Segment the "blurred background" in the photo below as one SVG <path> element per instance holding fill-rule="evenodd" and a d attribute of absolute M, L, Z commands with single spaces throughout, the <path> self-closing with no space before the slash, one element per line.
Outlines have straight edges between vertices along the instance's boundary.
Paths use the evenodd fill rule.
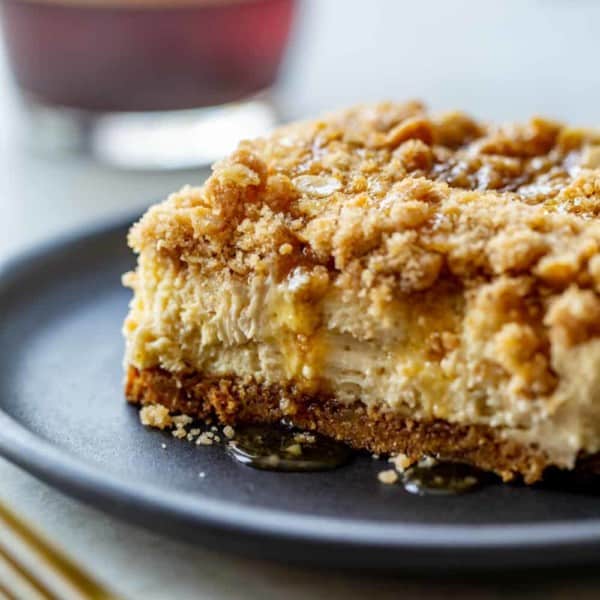
<path fill-rule="evenodd" d="M 278 121 L 303 117 L 360 101 L 420 98 L 434 109 L 460 108 L 486 119 L 524 119 L 536 112 L 586 125 L 600 123 L 596 102 L 600 94 L 594 70 L 600 3 L 590 0 L 505 0 L 498 2 L 471 0 L 373 0 L 266 0 L 241 2 L 196 0 L 1 0 L 3 29 L 0 58 L 0 209 L 0 255 L 90 221 L 135 212 L 185 183 L 200 183 L 207 174 L 206 164 L 230 150 L 238 138 L 258 135 Z M 225 103 L 225 107 L 207 109 L 205 105 Z M 119 130 L 125 115 L 129 131 Z"/>

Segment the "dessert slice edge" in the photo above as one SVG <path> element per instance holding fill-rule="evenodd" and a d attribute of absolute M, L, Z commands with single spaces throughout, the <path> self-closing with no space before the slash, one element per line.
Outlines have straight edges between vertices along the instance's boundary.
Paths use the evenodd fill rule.
<path fill-rule="evenodd" d="M 574 468 L 577 458 L 600 450 L 600 407 L 595 398 L 600 387 L 600 228 L 597 222 L 596 170 L 584 165 L 594 139 L 540 119 L 512 129 L 484 127 L 461 115 L 430 118 L 418 104 L 354 108 L 324 120 L 285 127 L 268 139 L 242 143 L 233 155 L 218 165 L 203 188 L 185 188 L 154 208 L 131 230 L 130 243 L 139 255 L 137 271 L 125 277 L 135 294 L 125 326 L 128 400 L 141 404 L 161 404 L 176 412 L 227 423 L 287 421 L 377 453 L 402 453 L 413 459 L 428 454 L 465 462 L 499 473 L 505 480 L 520 474 L 528 483 L 540 479 L 546 467 Z"/>

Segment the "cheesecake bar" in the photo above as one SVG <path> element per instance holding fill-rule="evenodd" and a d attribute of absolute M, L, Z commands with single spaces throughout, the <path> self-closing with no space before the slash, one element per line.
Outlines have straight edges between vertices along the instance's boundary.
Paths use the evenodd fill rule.
<path fill-rule="evenodd" d="M 413 460 L 426 455 L 461 461 L 495 472 L 507 480 L 517 476 L 529 483 L 539 480 L 549 465 L 572 470 L 579 459 L 600 451 L 600 134 L 539 118 L 521 124 L 489 125 L 458 112 L 431 114 L 419 103 L 361 105 L 317 120 L 284 126 L 267 138 L 241 142 L 233 155 L 215 165 L 211 177 L 200 187 L 186 187 L 150 209 L 130 231 L 129 243 L 138 255 L 137 269 L 124 277 L 134 293 L 126 323 L 126 398 L 140 405 L 162 405 L 172 412 L 226 424 L 288 422 L 376 453 L 402 454 Z"/>

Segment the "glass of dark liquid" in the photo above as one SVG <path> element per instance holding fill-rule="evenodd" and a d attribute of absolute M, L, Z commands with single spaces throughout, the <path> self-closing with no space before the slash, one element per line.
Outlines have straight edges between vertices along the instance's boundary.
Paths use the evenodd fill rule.
<path fill-rule="evenodd" d="M 177 168 L 207 164 L 231 150 L 238 139 L 260 135 L 275 124 L 277 117 L 270 93 L 277 76 L 289 36 L 295 0 L 0 0 L 5 41 L 13 73 L 23 99 L 31 130 L 29 136 L 37 146 L 78 149 L 120 166 L 143 168 Z"/>

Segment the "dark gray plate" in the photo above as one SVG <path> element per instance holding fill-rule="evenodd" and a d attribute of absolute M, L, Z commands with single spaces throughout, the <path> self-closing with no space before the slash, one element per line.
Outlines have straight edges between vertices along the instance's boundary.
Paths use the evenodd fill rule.
<path fill-rule="evenodd" d="M 379 484 L 375 475 L 387 465 L 360 455 L 351 465 L 332 472 L 305 474 L 260 472 L 235 463 L 218 447 L 199 447 L 140 426 L 136 410 L 125 403 L 122 393 L 122 340 L 120 330 L 130 294 L 120 283 L 121 274 L 132 267 L 133 259 L 125 244 L 126 224 L 118 224 L 51 245 L 5 264 L 0 273 L 0 453 L 65 492 L 131 521 L 198 543 L 265 557 L 347 567 L 458 569 L 462 568 L 558 565 L 596 561 L 600 555 L 600 502 L 595 493 L 494 485 L 460 497 L 416 497 L 398 487 Z"/>

